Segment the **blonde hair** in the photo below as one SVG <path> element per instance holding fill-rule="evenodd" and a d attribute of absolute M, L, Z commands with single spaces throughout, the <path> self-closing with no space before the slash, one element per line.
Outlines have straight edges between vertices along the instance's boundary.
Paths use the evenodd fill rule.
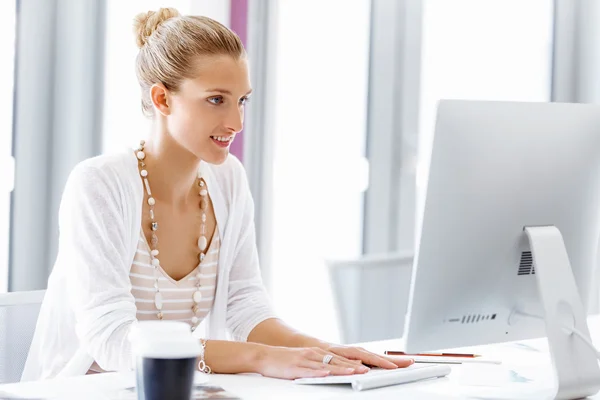
<path fill-rule="evenodd" d="M 136 43 L 140 50 L 136 60 L 136 73 L 142 92 L 141 104 L 144 115 L 149 117 L 153 116 L 154 112 L 149 90 L 155 83 L 161 83 L 168 89 L 177 92 L 183 79 L 194 78 L 192 65 L 202 56 L 221 55 L 228 55 L 238 59 L 246 55 L 242 42 L 236 34 L 220 23 L 207 17 L 199 16 L 182 16 L 175 8 L 162 8 L 155 12 L 151 11 L 137 15 L 134 20 L 134 33 L 136 37 Z"/>

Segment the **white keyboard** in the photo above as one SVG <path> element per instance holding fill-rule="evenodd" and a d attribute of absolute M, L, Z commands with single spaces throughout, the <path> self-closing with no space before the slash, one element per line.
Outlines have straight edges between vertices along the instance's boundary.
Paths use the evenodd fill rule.
<path fill-rule="evenodd" d="M 342 376 L 332 376 L 317 378 L 306 378 L 296 379 L 294 383 L 303 384 L 350 384 L 356 390 L 365 390 L 373 388 L 402 384 L 413 382 L 426 379 L 442 377 L 448 375 L 451 371 L 450 366 L 446 365 L 422 364 L 414 364 L 410 367 L 391 370 L 381 369 L 373 369 L 365 374 L 361 374 Z"/>

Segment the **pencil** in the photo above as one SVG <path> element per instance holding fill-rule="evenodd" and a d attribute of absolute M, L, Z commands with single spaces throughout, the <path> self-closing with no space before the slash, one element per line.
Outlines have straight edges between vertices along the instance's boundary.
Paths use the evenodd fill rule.
<path fill-rule="evenodd" d="M 455 357 L 474 358 L 481 357 L 481 355 L 474 354 L 456 353 L 425 353 L 411 354 L 400 351 L 385 351 L 384 354 L 389 355 L 414 356 L 420 356 L 443 357 Z"/>

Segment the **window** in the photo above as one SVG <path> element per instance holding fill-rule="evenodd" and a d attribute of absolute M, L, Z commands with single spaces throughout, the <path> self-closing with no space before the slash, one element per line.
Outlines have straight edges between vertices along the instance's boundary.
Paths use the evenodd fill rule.
<path fill-rule="evenodd" d="M 12 155 L 13 127 L 13 109 L 14 69 L 16 22 L 16 1 L 7 1 L 2 3 L 1 10 L 5 18 L 0 27 L 0 52 L 6 61 L 2 65 L 3 84 L 0 93 L 0 169 L 2 173 L 0 177 L 0 293 L 8 291 L 8 283 L 9 248 L 10 226 L 11 194 L 14 186 L 14 163 Z"/>
<path fill-rule="evenodd" d="M 142 115 L 140 90 L 135 72 L 135 60 L 138 50 L 132 28 L 134 18 L 137 14 L 151 10 L 156 10 L 162 7 L 173 7 L 183 14 L 191 13 L 192 0 L 139 0 L 127 1 L 107 0 L 105 83 L 103 152 L 110 152 L 138 145 L 140 139 L 146 136 L 150 127 L 150 120 Z"/>
<path fill-rule="evenodd" d="M 370 1 L 321 0 L 288 0 L 277 3 L 275 97 L 268 105 L 274 108 L 274 161 L 273 176 L 271 266 L 272 297 L 278 315 L 294 327 L 322 339 L 338 341 L 338 331 L 326 263 L 327 259 L 353 258 L 362 254 L 363 199 L 366 186 L 365 149 L 370 23 Z"/>
<path fill-rule="evenodd" d="M 428 163 L 428 159 L 422 155 L 428 153 L 432 144 L 437 100 L 442 99 L 504 100 L 519 101 L 550 101 L 551 92 L 554 2 L 550 0 L 531 0 L 527 1 L 511 0 L 425 0 L 423 4 L 422 55 L 420 113 L 420 139 L 419 143 L 421 167 Z M 426 169 L 420 168 L 417 184 L 422 189 Z"/>

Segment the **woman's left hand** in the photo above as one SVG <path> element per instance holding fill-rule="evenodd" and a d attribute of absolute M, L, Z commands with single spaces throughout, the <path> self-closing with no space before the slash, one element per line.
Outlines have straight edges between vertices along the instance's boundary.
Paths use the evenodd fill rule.
<path fill-rule="evenodd" d="M 415 363 L 410 359 L 401 359 L 379 355 L 369 352 L 362 348 L 337 345 L 328 345 L 324 350 L 353 361 L 358 364 L 362 364 L 373 367 L 377 367 L 387 369 L 405 368 Z"/>

